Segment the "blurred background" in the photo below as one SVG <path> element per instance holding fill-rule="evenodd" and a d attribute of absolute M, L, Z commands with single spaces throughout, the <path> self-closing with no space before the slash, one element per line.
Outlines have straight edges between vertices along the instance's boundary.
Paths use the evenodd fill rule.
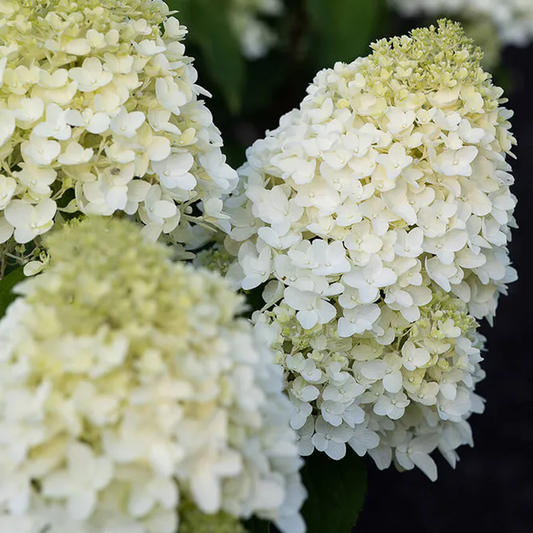
<path fill-rule="evenodd" d="M 439 480 L 432 484 L 419 470 L 401 474 L 392 469 L 380 473 L 370 461 L 368 496 L 356 529 L 357 533 L 420 532 L 442 533 L 491 532 L 532 533 L 533 529 L 533 363 L 532 343 L 533 274 L 527 259 L 533 256 L 528 245 L 533 244 L 533 183 L 529 177 L 533 151 L 533 0 L 167 0 L 171 8 L 179 11 L 178 18 L 189 27 L 187 54 L 194 57 L 200 84 L 213 94 L 209 106 L 224 137 L 226 154 L 232 166 L 237 167 L 244 161 L 245 149 L 268 130 L 276 127 L 282 115 L 298 105 L 316 72 L 340 60 L 349 62 L 369 52 L 368 44 L 379 38 L 403 34 L 416 27 L 433 23 L 442 16 L 462 22 L 466 31 L 485 51 L 485 68 L 492 73 L 496 84 L 503 87 L 514 112 L 513 129 L 519 143 L 514 152 L 517 158 L 513 165 L 516 182 L 513 190 L 519 200 L 516 216 L 521 230 L 515 232 L 510 252 L 521 279 L 510 287 L 509 296 L 501 299 L 494 329 L 483 324 L 482 331 L 489 339 L 484 365 L 488 377 L 479 385 L 479 393 L 487 400 L 485 414 L 471 419 L 476 447 L 460 449 L 461 460 L 455 471 L 438 458 Z"/>

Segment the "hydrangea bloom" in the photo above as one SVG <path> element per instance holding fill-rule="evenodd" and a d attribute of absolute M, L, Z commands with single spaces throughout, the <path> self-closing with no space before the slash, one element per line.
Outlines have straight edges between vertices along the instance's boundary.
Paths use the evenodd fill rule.
<path fill-rule="evenodd" d="M 237 37 L 241 44 L 243 54 L 250 59 L 257 59 L 265 55 L 271 47 L 276 42 L 276 37 L 272 31 L 260 18 L 263 15 L 271 16 L 280 14 L 283 6 L 280 0 L 233 0 L 230 13 L 232 26 Z"/>
<path fill-rule="evenodd" d="M 265 341 L 276 348 L 278 360 L 287 369 L 287 392 L 298 410 L 291 423 L 300 433 L 303 456 L 318 448 L 337 460 L 344 456 L 347 443 L 361 456 L 369 450 L 380 468 L 388 466 L 392 459 L 405 470 L 419 465 L 432 479 L 437 473 L 429 453 L 438 447 L 453 465 L 457 446 L 472 442 L 467 418 L 483 406 L 473 387 L 484 376 L 479 367 L 483 339 L 476 331 L 477 319 L 494 317 L 498 296 L 515 277 L 507 251 L 515 199 L 509 188 L 513 181 L 506 158 L 515 142 L 509 130 L 511 113 L 503 107 L 502 91 L 479 66 L 481 54 L 456 24 L 441 21 L 438 28 L 418 29 L 412 35 L 376 42 L 371 56 L 319 72 L 300 107 L 283 117 L 278 128 L 250 147 L 246 164 L 242 167 L 240 192 L 227 201 L 233 224 L 226 248 L 238 258 L 227 274 L 243 290 L 263 288 L 264 309 L 253 317 Z"/>
<path fill-rule="evenodd" d="M 235 319 L 243 302 L 217 274 L 170 262 L 164 245 L 141 240 L 131 222 L 96 218 L 88 222 L 70 224 L 47 239 L 51 260 L 44 273 L 17 286 L 21 297 L 10 306 L 0 325 L 0 531 L 23 533 L 177 533 L 179 522 L 177 504 L 186 531 L 239 532 L 236 517 L 248 518 L 253 514 L 273 520 L 284 533 L 303 533 L 305 528 L 298 511 L 306 494 L 298 473 L 301 464 L 294 431 L 288 425 L 293 407 L 282 392 L 282 372 L 245 319 Z"/>
<path fill-rule="evenodd" d="M 221 197 L 233 190 L 238 176 L 226 163 L 221 151 L 221 137 L 201 97 L 207 94 L 196 84 L 197 74 L 182 42 L 187 30 L 176 19 L 168 16 L 167 4 L 159 0 L 133 0 L 126 2 L 115 0 L 3 0 L 0 15 L 0 37 L 4 45 L 0 47 L 0 157 L 3 169 L 0 178 L 0 242 L 28 243 L 49 230 L 64 212 L 109 215 L 120 212 L 142 220 L 145 230 L 154 240 L 164 233 L 170 242 L 194 244 L 202 237 L 192 231 L 192 224 L 200 222 L 218 226 L 228 225 L 221 209 Z"/>
<path fill-rule="evenodd" d="M 493 22 L 502 41 L 507 44 L 523 46 L 528 44 L 533 38 L 533 3 L 529 0 L 507 0 L 503 1 L 493 0 L 391 0 L 392 5 L 405 15 L 410 16 L 422 14 L 431 15 L 458 15 L 468 20 L 477 21 L 481 18 L 485 18 Z"/>

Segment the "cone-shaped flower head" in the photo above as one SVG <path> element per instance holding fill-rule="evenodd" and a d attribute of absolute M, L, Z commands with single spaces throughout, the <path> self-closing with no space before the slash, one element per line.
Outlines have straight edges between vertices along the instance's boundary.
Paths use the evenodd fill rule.
<path fill-rule="evenodd" d="M 185 498 L 179 508 L 189 532 L 199 516 L 219 514 L 220 519 L 202 518 L 197 529 L 222 533 L 240 528 L 236 519 L 254 514 L 271 519 L 286 533 L 303 533 L 304 527 L 299 511 L 305 493 L 298 474 L 300 464 L 294 431 L 288 426 L 292 406 L 282 392 L 282 370 L 273 362 L 271 353 L 257 340 L 249 323 L 236 317 L 243 302 L 217 274 L 170 262 L 164 245 L 143 240 L 133 223 L 95 218 L 87 222 L 70 224 L 46 238 L 51 260 L 45 272 L 18 285 L 21 296 L 10 307 L 0 326 L 0 530 L 8 532 L 101 533 L 177 533 L 179 524 L 178 507 L 180 497 Z"/>
<path fill-rule="evenodd" d="M 196 83 L 197 74 L 183 44 L 186 29 L 168 11 L 166 4 L 159 0 L 2 0 L 0 11 L 0 132 L 0 243 L 28 243 L 49 230 L 55 222 L 62 220 L 61 211 L 108 215 L 124 213 L 144 222 L 146 233 L 156 240 L 163 233 L 170 242 L 194 245 L 206 232 L 194 223 L 201 219 L 211 225 L 224 226 L 226 217 L 221 212 L 221 197 L 232 190 L 237 180 L 236 174 L 226 163 L 221 151 L 222 140 L 201 97 L 206 94 Z"/>
<path fill-rule="evenodd" d="M 267 341 L 275 347 L 288 375 L 288 392 L 299 411 L 291 424 L 300 431 L 303 455 L 317 449 L 339 459 L 344 455 L 347 441 L 361 456 L 369 449 L 380 467 L 389 465 L 392 457 L 405 469 L 418 465 L 435 478 L 435 465 L 427 454 L 438 446 L 453 464 L 455 447 L 471 441 L 467 417 L 483 407 L 472 390 L 482 375 L 479 369 L 481 338 L 475 331 L 475 319 L 494 316 L 498 295 L 515 276 L 506 251 L 515 199 L 508 189 L 513 180 L 506 157 L 514 143 L 507 120 L 512 114 L 502 106 L 501 92 L 479 65 L 481 55 L 456 24 L 440 21 L 439 26 L 415 30 L 412 35 L 374 43 L 372 55 L 319 72 L 300 107 L 281 118 L 280 126 L 248 150 L 248 162 L 242 167 L 240 192 L 227 203 L 234 224 L 226 248 L 238 258 L 227 274 L 244 290 L 264 288 L 265 312 L 254 316 Z"/>

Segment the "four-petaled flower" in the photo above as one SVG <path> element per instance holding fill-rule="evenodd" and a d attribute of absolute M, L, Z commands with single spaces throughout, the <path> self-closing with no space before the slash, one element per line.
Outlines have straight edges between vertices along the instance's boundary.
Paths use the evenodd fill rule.
<path fill-rule="evenodd" d="M 24 244 L 29 242 L 37 236 L 47 232 L 53 226 L 53 219 L 57 210 L 57 205 L 53 200 L 48 199 L 33 206 L 21 200 L 14 200 L 9 204 L 5 210 L 5 215 L 6 219 L 14 228 L 15 239 L 20 243 Z"/>
<path fill-rule="evenodd" d="M 336 427 L 329 424 L 320 416 L 318 416 L 315 423 L 315 433 L 312 438 L 312 442 L 316 449 L 325 453 L 334 460 L 340 460 L 346 455 L 346 444 L 352 436 L 353 429 L 343 423 Z"/>
<path fill-rule="evenodd" d="M 363 267 L 352 267 L 351 271 L 343 275 L 343 281 L 349 286 L 358 289 L 361 302 L 368 303 L 375 301 L 379 294 L 379 289 L 387 286 L 392 285 L 396 282 L 397 278 L 396 274 L 390 268 L 384 267 L 382 261 L 378 255 L 373 255 L 367 265 Z"/>

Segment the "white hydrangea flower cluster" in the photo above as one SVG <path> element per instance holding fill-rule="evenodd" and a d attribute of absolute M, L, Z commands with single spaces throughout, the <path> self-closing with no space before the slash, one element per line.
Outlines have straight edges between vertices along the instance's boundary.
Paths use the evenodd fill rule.
<path fill-rule="evenodd" d="M 344 456 L 347 443 L 362 456 L 368 449 L 380 467 L 387 467 L 393 458 L 401 468 L 421 467 L 431 478 L 437 477 L 434 463 L 428 454 L 438 447 L 453 465 L 457 446 L 472 442 L 467 417 L 483 407 L 473 388 L 483 375 L 479 368 L 482 339 L 476 332 L 476 319 L 493 318 L 499 295 L 517 275 L 510 265 L 507 248 L 516 200 L 508 187 L 514 182 L 506 158 L 515 142 L 509 130 L 511 113 L 503 107 L 502 91 L 479 66 L 481 55 L 457 24 L 441 21 L 438 26 L 413 31 L 412 35 L 374 43 L 372 55 L 319 72 L 300 107 L 282 118 L 279 127 L 249 148 L 247 163 L 242 167 L 240 191 L 227 201 L 233 226 L 225 248 L 238 258 L 227 273 L 237 286 L 247 290 L 263 288 L 264 308 L 253 317 L 266 342 L 273 345 L 287 373 L 287 392 L 299 411 L 291 425 L 300 432 L 301 453 L 308 456 L 315 448 L 338 460 Z"/>
<path fill-rule="evenodd" d="M 283 533 L 304 533 L 305 529 L 299 510 L 306 495 L 298 473 L 302 462 L 298 454 L 295 432 L 288 426 L 293 407 L 282 391 L 282 371 L 246 320 L 234 318 L 244 303 L 219 275 L 170 262 L 165 246 L 142 240 L 133 223 L 96 217 L 88 222 L 69 224 L 46 240 L 52 260 L 44 273 L 16 287 L 21 297 L 10 306 L 0 326 L 0 531 L 8 533 L 170 533 L 183 532 L 244 533 L 238 519 L 254 515 L 273 520 Z"/>
<path fill-rule="evenodd" d="M 163 233 L 171 242 L 193 244 L 200 238 L 192 228 L 200 229 L 198 222 L 227 227 L 226 216 L 221 212 L 222 196 L 231 192 L 237 182 L 237 173 L 227 165 L 221 152 L 222 140 L 209 111 L 200 97 L 207 94 L 196 84 L 197 74 L 182 42 L 187 30 L 177 19 L 168 16 L 168 7 L 161 0 L 76 0 L 2 0 L 0 14 L 0 135 L 0 243 L 6 243 L 13 234 L 15 243 L 26 244 L 49 230 L 63 212 L 108 215 L 120 212 L 140 219 L 145 225 L 144 231 L 155 240 Z"/>
<path fill-rule="evenodd" d="M 264 56 L 276 42 L 276 36 L 272 30 L 259 18 L 262 16 L 277 16 L 281 14 L 283 7 L 281 0 L 233 0 L 230 13 L 231 23 L 236 36 L 240 42 L 243 53 L 248 59 L 254 60 Z"/>
<path fill-rule="evenodd" d="M 503 43 L 512 45 L 525 46 L 533 40 L 533 3 L 529 0 L 507 0 L 503 1 L 495 0 L 391 0 L 391 4 L 401 13 L 407 16 L 423 15 L 443 15 L 450 16 L 457 15 L 469 21 L 478 21 L 481 17 L 492 21 Z"/>

